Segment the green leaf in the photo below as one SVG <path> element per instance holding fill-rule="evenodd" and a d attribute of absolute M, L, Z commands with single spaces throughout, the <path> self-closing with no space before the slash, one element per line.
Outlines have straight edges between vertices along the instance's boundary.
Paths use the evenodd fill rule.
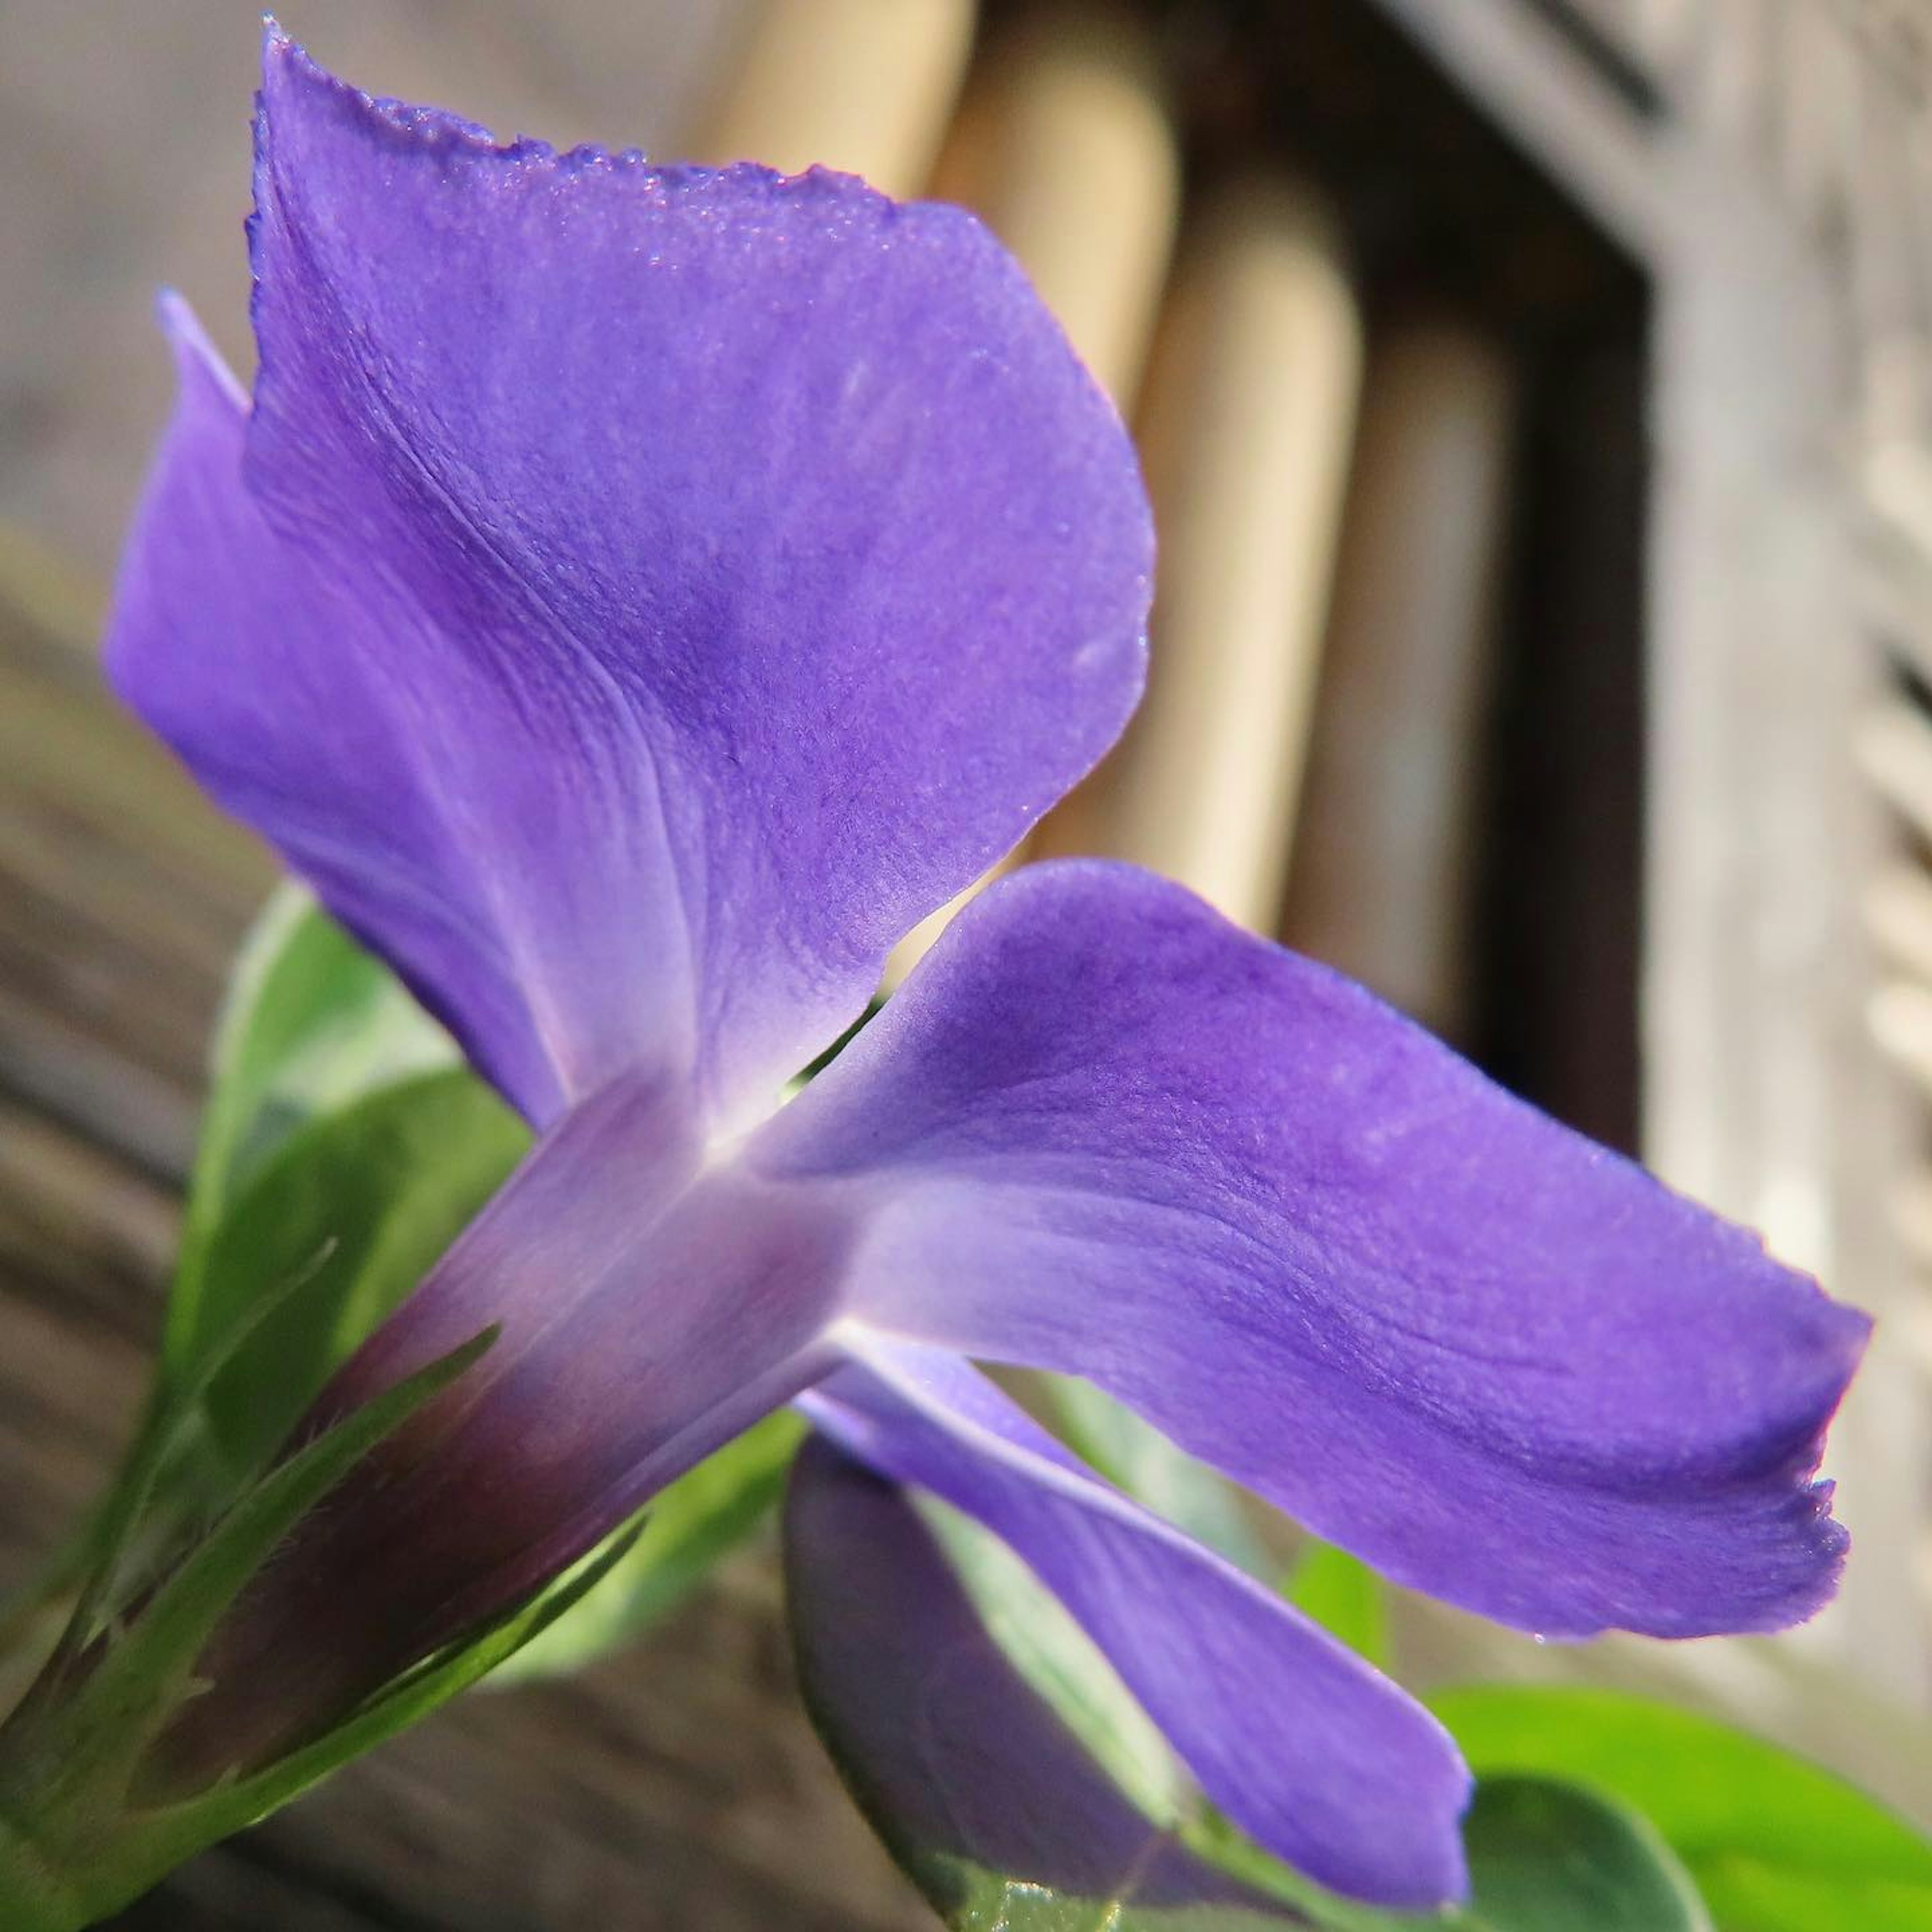
<path fill-rule="evenodd" d="M 1690 1880 L 1654 1829 L 1637 1814 L 1582 1788 L 1538 1778 L 1507 1777 L 1480 1782 L 1465 1828 L 1474 1894 L 1471 1920 L 1484 1932 L 1709 1932 L 1711 1922 Z"/>
<path fill-rule="evenodd" d="M 1316 1540 L 1302 1552 L 1288 1581 L 1286 1594 L 1295 1606 L 1380 1670 L 1388 1670 L 1390 1660 L 1387 1588 L 1379 1576 L 1358 1558 L 1334 1546 Z"/>
<path fill-rule="evenodd" d="M 1785 1872 L 1772 1873 L 1756 1861 L 1707 1861 L 1699 1877 L 1719 1932 L 1928 1932 L 1932 1927 L 1932 1892 L 1922 1885 L 1895 1885 L 1881 1880 L 1862 1880 L 1850 1882 Z"/>
<path fill-rule="evenodd" d="M 170 1369 L 209 1344 L 201 1332 L 206 1250 L 229 1208 L 295 1131 L 311 1118 L 400 1077 L 460 1062 L 456 1045 L 418 1006 L 387 969 L 356 945 L 301 887 L 285 882 L 272 896 L 240 953 L 218 1026 L 212 1058 L 210 1093 L 188 1193 L 182 1244 L 163 1344 L 164 1366 Z"/>
<path fill-rule="evenodd" d="M 804 1425 L 788 1409 L 770 1414 L 654 1498 L 640 1533 L 628 1532 L 628 1548 L 608 1570 L 599 1585 L 517 1650 L 488 1681 L 494 1688 L 572 1672 L 640 1634 L 680 1603 L 729 1550 L 749 1534 L 776 1504 Z"/>
<path fill-rule="evenodd" d="M 246 1324 L 263 1295 L 289 1281 L 296 1283 L 211 1380 L 203 1401 L 210 1436 L 230 1474 L 248 1472 L 274 1450 L 335 1367 L 417 1284 L 502 1184 L 529 1145 L 529 1130 L 476 1076 L 460 1070 L 428 1074 L 385 1087 L 310 1120 L 290 1136 L 242 1191 L 208 1241 L 201 1265 L 200 1322 L 180 1368 L 190 1372 L 205 1349 L 220 1348 Z"/>
<path fill-rule="evenodd" d="M 1460 1688 L 1430 1700 L 1478 1772 L 1528 1772 L 1569 1779 L 1610 1796 L 1648 1818 L 1681 1858 L 1703 1893 L 1720 1932 L 1918 1932 L 1932 1927 L 1932 1845 L 1906 1822 L 1845 1781 L 1772 1744 L 1703 1716 L 1627 1693 L 1598 1688 L 1501 1686 Z"/>

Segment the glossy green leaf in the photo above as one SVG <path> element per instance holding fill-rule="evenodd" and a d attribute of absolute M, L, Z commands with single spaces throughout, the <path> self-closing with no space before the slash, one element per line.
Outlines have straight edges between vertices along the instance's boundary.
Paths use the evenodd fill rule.
<path fill-rule="evenodd" d="M 1213 1842 L 1190 1834 L 1217 1862 L 1256 1887 L 1299 1904 L 1323 1932 L 1712 1932 L 1712 1924 L 1692 1880 L 1657 1832 L 1635 1814 L 1598 1795 L 1560 1781 L 1523 1777 L 1480 1780 L 1464 1831 L 1473 1895 L 1467 1907 L 1435 1915 L 1392 1915 L 1338 1898 L 1315 1886 L 1224 1826 Z"/>
<path fill-rule="evenodd" d="M 730 1550 L 752 1532 L 776 1505 L 804 1426 L 792 1412 L 776 1412 L 710 1457 L 653 1499 L 640 1533 L 628 1535 L 629 1546 L 596 1586 L 514 1652 L 488 1681 L 495 1688 L 572 1672 L 639 1635 L 680 1602 Z"/>
<path fill-rule="evenodd" d="M 1634 1813 L 1582 1787 L 1534 1777 L 1504 1777 L 1481 1782 L 1464 1828 L 1474 1894 L 1468 1920 L 1483 1932 L 1710 1932 L 1711 1922 L 1692 1881 L 1653 1827 Z"/>
<path fill-rule="evenodd" d="M 211 1345 L 202 1330 L 206 1250 L 229 1209 L 295 1132 L 310 1119 L 399 1078 L 460 1063 L 456 1045 L 416 1004 L 386 968 L 356 945 L 301 887 L 284 883 L 272 897 L 240 953 L 218 1026 L 211 1061 L 210 1092 L 190 1188 L 164 1345 L 164 1364 L 170 1369 Z"/>
<path fill-rule="evenodd" d="M 1391 1662 L 1387 1586 L 1374 1571 L 1358 1558 L 1333 1545 L 1313 1540 L 1300 1556 L 1288 1580 L 1286 1594 L 1296 1606 L 1378 1668 L 1387 1670 Z"/>
<path fill-rule="evenodd" d="M 1932 1927 L 1932 1844 L 1904 1820 L 1844 1780 L 1762 1740 L 1693 1712 L 1626 1693 L 1599 1688 L 1501 1686 L 1451 1689 L 1430 1700 L 1480 1773 L 1532 1772 L 1572 1780 L 1616 1798 L 1652 1821 L 1695 1879 L 1721 1932 L 1924 1932 Z"/>

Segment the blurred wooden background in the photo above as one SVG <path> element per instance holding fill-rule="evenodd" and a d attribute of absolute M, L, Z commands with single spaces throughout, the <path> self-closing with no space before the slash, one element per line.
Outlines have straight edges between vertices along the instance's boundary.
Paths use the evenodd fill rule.
<path fill-rule="evenodd" d="M 1910 1238 L 1932 1256 L 1922 1115 L 1872 1044 L 1932 1070 L 1932 472 L 1924 467 L 1932 320 L 1932 41 L 1910 0 L 1200 0 L 1127 8 L 1018 4 L 964 0 L 292 0 L 287 27 L 353 80 L 548 138 L 860 166 L 904 193 L 928 184 L 978 204 L 1021 254 L 1142 437 L 1164 540 L 1156 692 L 1122 759 L 1042 833 L 1042 849 L 1109 848 L 1174 869 L 1251 922 L 1341 960 L 1571 1119 L 1629 1144 L 1892 1320 L 1838 1442 L 1860 1556 L 1843 1606 L 1806 1638 L 1813 1672 L 1750 1646 L 1673 1652 L 1701 1694 L 1834 1755 L 1912 1802 L 1928 1676 L 1918 1576 L 1931 1463 Z M 0 7 L 0 1587 L 21 1574 L 89 1495 L 133 1413 L 169 1264 L 208 1024 L 229 952 L 269 872 L 100 695 L 90 656 L 100 591 L 168 398 L 152 291 L 178 285 L 245 371 L 247 115 L 258 32 L 254 0 L 7 0 Z M 568 1688 L 471 1697 L 264 1828 L 192 1865 L 125 1921 L 154 1928 L 892 1928 L 926 1920 L 850 1811 L 790 1700 L 770 1552 L 754 1549 L 641 1648 Z M 1879 1748 L 1856 1680 L 1907 1717 Z M 1533 1668 L 1448 1634 L 1441 1661 Z"/>

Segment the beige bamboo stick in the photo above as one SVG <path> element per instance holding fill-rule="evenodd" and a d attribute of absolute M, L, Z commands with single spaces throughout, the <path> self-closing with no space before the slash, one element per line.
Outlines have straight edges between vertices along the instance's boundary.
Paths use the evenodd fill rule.
<path fill-rule="evenodd" d="M 1932 987 L 1932 877 L 1918 865 L 1900 862 L 1886 866 L 1869 881 L 1862 895 L 1862 906 L 1866 929 L 1888 964 Z"/>
<path fill-rule="evenodd" d="M 1180 182 L 1176 137 L 1161 94 L 1155 46 L 1138 15 L 1107 0 L 1074 0 L 1024 13 L 977 64 L 934 173 L 932 193 L 975 208 L 1018 257 L 1096 380 L 1124 408 L 1136 393 L 1172 244 Z"/>
<path fill-rule="evenodd" d="M 1690 62 L 1689 92 L 1701 110 L 1703 123 L 1742 152 L 1757 158 L 1767 137 L 1775 68 L 1770 10 L 1764 0 L 1700 0 L 1702 32 Z"/>
<path fill-rule="evenodd" d="M 1360 324 L 1333 215 L 1316 192 L 1284 178 L 1256 176 L 1228 186 L 1202 209 L 1179 263 L 1154 350 L 1140 414 L 1143 452 L 1162 548 L 1149 694 L 1121 747 L 1041 830 L 1036 850 L 1098 852 L 1136 860 L 1185 881 L 1233 917 L 1264 932 L 1274 930 L 1298 800 L 1360 381 Z"/>
<path fill-rule="evenodd" d="M 1109 4 L 1054 5 L 1024 17 L 979 64 L 934 173 L 933 194 L 974 207 L 1014 252 L 1093 374 L 1124 408 L 1136 392 L 1172 248 L 1178 203 L 1180 166 L 1174 131 L 1160 96 L 1154 46 L 1138 18 Z M 1014 860 L 1015 854 L 916 928 L 895 951 L 886 970 L 887 986 L 897 985 L 970 898 Z"/>
<path fill-rule="evenodd" d="M 715 104 L 698 148 L 701 157 L 720 163 L 752 158 L 794 173 L 818 163 L 858 174 L 884 191 L 902 197 L 921 193 L 926 184 L 969 56 L 975 17 L 972 0 L 766 0 L 754 10 L 722 98 Z"/>
<path fill-rule="evenodd" d="M 1451 322 L 1418 322 L 1399 327 L 1370 354 L 1316 718 L 1282 930 L 1287 942 L 1339 966 L 1438 1031 L 1455 1038 L 1467 1032 L 1482 749 L 1493 695 L 1498 597 L 1505 546 L 1516 382 L 1509 361 L 1487 338 Z"/>
<path fill-rule="evenodd" d="M 1870 996 L 1867 1010 L 1868 1026 L 1876 1044 L 1928 1096 L 1932 1096 L 1932 988 L 1907 982 L 1892 982 L 1880 986 Z"/>
<path fill-rule="evenodd" d="M 1672 72 L 1684 60 L 1697 33 L 1697 0 L 1626 0 L 1631 36 L 1653 68 L 1665 73 Z"/>
<path fill-rule="evenodd" d="M 1916 1266 L 1932 1272 L 1932 1176 L 1918 1173 L 1901 1182 L 1892 1197 L 1890 1216 L 1892 1226 Z M 1924 1318 L 1916 1330 L 1928 1366 L 1932 1367 L 1932 1306 L 1923 1310 Z"/>
<path fill-rule="evenodd" d="M 1859 766 L 1881 797 L 1920 838 L 1932 842 L 1932 719 L 1903 698 L 1880 703 L 1857 722 L 1853 736 L 1853 752 Z"/>

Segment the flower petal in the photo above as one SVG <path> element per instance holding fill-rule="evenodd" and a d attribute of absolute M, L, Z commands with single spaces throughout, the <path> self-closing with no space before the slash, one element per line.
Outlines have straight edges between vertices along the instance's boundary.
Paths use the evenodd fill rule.
<path fill-rule="evenodd" d="M 1831 1593 L 1846 1540 L 1810 1474 L 1869 1324 L 1766 1256 L 1759 1243 L 1506 1094 L 1414 1026 L 1330 971 L 1237 931 L 1182 890 L 1124 867 L 1079 863 L 1034 867 L 985 897 L 847 1053 L 753 1142 L 747 1157 L 772 1175 L 834 1178 L 872 1215 L 848 1305 L 887 1329 L 973 1354 L 1087 1374 L 1198 1454 L 1400 1580 L 1526 1629 L 1575 1636 L 1613 1626 L 1665 1636 L 1777 1628 L 1812 1612 Z"/>
<path fill-rule="evenodd" d="M 272 30 L 266 50 L 253 238 L 262 370 L 249 416 L 200 353 L 131 544 L 110 649 L 116 682 L 224 802 L 275 842 L 359 934 L 396 962 L 525 1112 L 544 1120 L 621 1064 L 695 1075 L 715 1122 L 761 1103 L 860 1010 L 890 944 L 1009 846 L 1112 741 L 1138 692 L 1151 548 L 1146 506 L 1125 433 L 1007 255 L 962 211 L 891 203 L 848 177 L 650 166 L 638 156 L 502 146 L 447 116 L 368 99 L 321 72 Z"/>
<path fill-rule="evenodd" d="M 117 687 L 227 810 L 273 838 L 345 923 L 378 946 L 513 1102 L 538 1120 L 555 1113 L 560 1079 L 504 934 L 493 926 L 486 886 L 464 847 L 460 827 L 416 769 L 404 692 L 370 645 L 379 640 L 405 664 L 427 646 L 383 572 L 360 567 L 344 577 L 320 546 L 286 541 L 242 480 L 250 424 L 244 400 L 182 302 L 170 296 L 162 306 L 178 371 L 178 405 L 124 553 L 107 643 L 107 669 Z M 494 708 L 458 663 L 450 665 L 443 705 L 469 704 L 478 747 Z"/>
<path fill-rule="evenodd" d="M 1041 1888 L 1066 1904 L 1092 1904 L 1095 1922 L 1141 1923 L 1136 1910 L 1209 1906 L 1201 1922 L 1234 1932 L 1257 1932 L 1267 1924 L 1312 1924 L 1296 1908 L 1255 1894 L 1197 1857 L 1136 1808 L 998 1646 L 932 1534 L 904 1492 L 872 1476 L 819 1436 L 807 1441 L 794 1468 L 784 1517 L 788 1604 L 802 1692 L 859 1802 L 930 1900 L 954 1915 L 986 1891 L 996 1906 L 1016 1892 L 1023 1910 L 1038 1904 Z"/>
<path fill-rule="evenodd" d="M 986 1524 L 1022 1556 L 1100 1646 L 1216 1805 L 1263 1846 L 1334 1890 L 1393 1906 L 1431 1908 L 1467 1892 L 1458 1824 L 1471 1783 L 1452 1742 L 1419 1706 L 1274 1592 L 1100 1483 L 969 1365 L 944 1353 L 860 1342 L 858 1361 L 800 1398 L 807 1414 L 846 1451 L 894 1480 L 920 1485 Z"/>

